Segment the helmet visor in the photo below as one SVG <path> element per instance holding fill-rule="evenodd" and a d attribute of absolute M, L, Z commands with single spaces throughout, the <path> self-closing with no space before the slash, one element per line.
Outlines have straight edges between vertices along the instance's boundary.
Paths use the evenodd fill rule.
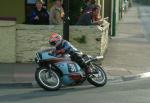
<path fill-rule="evenodd" d="M 56 42 L 49 42 L 51 46 L 55 46 L 56 44 Z"/>

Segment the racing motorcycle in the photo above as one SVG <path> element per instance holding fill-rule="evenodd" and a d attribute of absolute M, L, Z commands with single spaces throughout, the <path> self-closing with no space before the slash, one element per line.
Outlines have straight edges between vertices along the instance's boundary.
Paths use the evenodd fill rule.
<path fill-rule="evenodd" d="M 81 52 L 77 51 L 71 52 L 68 54 L 71 59 L 59 58 L 55 56 L 51 53 L 44 51 L 40 52 L 37 52 L 36 55 L 35 60 L 38 65 L 38 67 L 36 70 L 35 74 L 35 78 L 39 86 L 44 89 L 48 91 L 53 91 L 58 90 L 63 86 L 61 85 L 65 86 L 80 85 L 86 80 L 93 85 L 97 87 L 101 87 L 105 85 L 107 81 L 107 77 L 106 74 L 103 69 L 102 66 L 99 66 L 94 63 L 96 61 L 103 58 L 103 56 L 98 56 L 94 57 L 84 54 Z"/>

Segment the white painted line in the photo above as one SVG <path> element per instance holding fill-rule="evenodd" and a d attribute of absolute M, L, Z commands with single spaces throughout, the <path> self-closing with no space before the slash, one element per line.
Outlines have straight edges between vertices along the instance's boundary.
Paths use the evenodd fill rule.
<path fill-rule="evenodd" d="M 148 72 L 140 74 L 141 78 L 145 78 L 150 77 L 150 72 Z"/>

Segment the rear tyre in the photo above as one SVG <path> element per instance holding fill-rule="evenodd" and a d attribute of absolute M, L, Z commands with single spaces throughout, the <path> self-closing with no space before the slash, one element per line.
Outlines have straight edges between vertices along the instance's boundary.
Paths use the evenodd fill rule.
<path fill-rule="evenodd" d="M 97 87 L 101 87 L 105 85 L 107 82 L 107 78 L 106 74 L 102 68 L 102 67 L 99 66 L 95 64 L 90 65 L 92 66 L 91 69 L 92 67 L 92 72 L 94 73 L 89 74 L 87 79 L 88 81 L 88 82 Z"/>
<path fill-rule="evenodd" d="M 54 91 L 59 90 L 62 84 L 61 81 L 59 73 L 53 70 L 51 70 L 51 73 L 48 69 L 44 68 L 39 68 L 41 69 L 37 69 L 35 73 L 35 78 L 39 86 L 45 90 L 50 91 Z"/>

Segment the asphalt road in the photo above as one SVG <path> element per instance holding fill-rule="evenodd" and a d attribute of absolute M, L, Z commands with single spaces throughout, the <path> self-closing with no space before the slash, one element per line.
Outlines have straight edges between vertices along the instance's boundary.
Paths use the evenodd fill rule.
<path fill-rule="evenodd" d="M 52 92 L 48 91 L 45 91 L 40 88 L 14 88 L 10 87 L 2 88 L 0 90 L 0 103 L 150 103 L 150 78 L 146 78 L 148 79 L 143 79 L 125 82 L 107 84 L 106 86 L 100 88 L 96 88 L 93 86 L 92 85 L 75 87 L 63 88 L 61 90 Z"/>
<path fill-rule="evenodd" d="M 139 16 L 141 20 L 141 23 L 145 32 L 145 36 L 150 43 L 150 6 L 139 6 Z"/>

